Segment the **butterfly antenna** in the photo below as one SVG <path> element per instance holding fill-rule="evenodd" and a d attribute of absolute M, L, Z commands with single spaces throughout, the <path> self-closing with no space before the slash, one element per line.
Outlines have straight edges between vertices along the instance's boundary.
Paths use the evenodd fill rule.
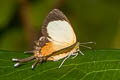
<path fill-rule="evenodd" d="M 96 44 L 96 42 L 83 42 L 85 43 L 80 43 L 80 45 L 89 44 Z"/>
<path fill-rule="evenodd" d="M 82 45 L 79 46 L 87 48 L 90 49 L 91 49 L 93 48 L 88 46 Z"/>

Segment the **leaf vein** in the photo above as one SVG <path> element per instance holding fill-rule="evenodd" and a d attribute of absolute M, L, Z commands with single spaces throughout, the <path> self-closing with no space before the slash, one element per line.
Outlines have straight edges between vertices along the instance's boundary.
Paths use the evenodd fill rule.
<path fill-rule="evenodd" d="M 66 73 L 61 76 L 58 80 L 59 80 L 65 77 L 66 76 L 76 68 L 74 68 L 70 70 Z"/>
<path fill-rule="evenodd" d="M 81 80 L 82 80 L 90 74 L 100 72 L 112 71 L 116 71 L 120 70 L 120 69 L 108 69 L 104 70 L 101 70 L 89 72 L 80 79 Z"/>

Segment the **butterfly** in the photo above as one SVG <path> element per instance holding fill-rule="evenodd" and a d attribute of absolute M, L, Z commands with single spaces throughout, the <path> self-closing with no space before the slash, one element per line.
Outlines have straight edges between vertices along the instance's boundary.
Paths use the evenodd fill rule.
<path fill-rule="evenodd" d="M 77 41 L 75 33 L 69 21 L 65 15 L 58 9 L 53 9 L 48 15 L 43 23 L 42 28 L 42 35 L 39 39 L 39 40 L 36 41 L 36 45 L 34 49 L 35 50 L 25 52 L 28 53 L 33 53 L 33 56 L 27 57 L 29 58 L 21 59 L 14 58 L 11 60 L 17 63 L 13 65 L 16 67 L 17 67 L 21 65 L 22 63 L 30 61 L 34 59 L 35 59 L 35 61 L 33 65 L 32 64 L 32 69 L 34 69 L 36 65 L 45 61 L 57 61 L 61 59 L 63 59 L 63 60 L 59 67 L 60 68 L 66 59 L 67 59 L 72 55 L 74 59 L 78 54 L 79 52 L 83 55 L 84 55 L 80 50 L 79 48 L 80 44 L 81 43 Z M 84 47 L 86 46 L 81 45 Z M 82 43 L 85 44 L 87 43 Z"/>

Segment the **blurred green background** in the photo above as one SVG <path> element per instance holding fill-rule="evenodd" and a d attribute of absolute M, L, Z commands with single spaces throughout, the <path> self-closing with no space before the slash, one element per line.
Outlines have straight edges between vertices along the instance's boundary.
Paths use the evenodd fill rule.
<path fill-rule="evenodd" d="M 31 50 L 32 49 L 34 44 L 33 42 L 39 38 L 40 34 L 41 26 L 45 18 L 51 9 L 52 10 L 53 8 L 57 8 L 61 10 L 67 16 L 71 23 L 73 27 L 77 37 L 80 42 L 84 42 L 93 41 L 97 43 L 95 48 L 98 49 L 105 49 L 113 48 L 120 49 L 120 0 L 0 0 L 0 50 L 4 50 L 17 51 Z"/>

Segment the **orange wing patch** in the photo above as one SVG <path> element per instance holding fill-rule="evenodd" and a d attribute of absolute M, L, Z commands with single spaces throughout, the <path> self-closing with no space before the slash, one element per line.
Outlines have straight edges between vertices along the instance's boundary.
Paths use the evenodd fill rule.
<path fill-rule="evenodd" d="M 43 48 L 42 46 L 41 52 L 42 56 L 46 56 L 49 55 L 55 51 L 53 45 L 53 43 L 51 42 L 47 43 L 46 44 Z"/>

